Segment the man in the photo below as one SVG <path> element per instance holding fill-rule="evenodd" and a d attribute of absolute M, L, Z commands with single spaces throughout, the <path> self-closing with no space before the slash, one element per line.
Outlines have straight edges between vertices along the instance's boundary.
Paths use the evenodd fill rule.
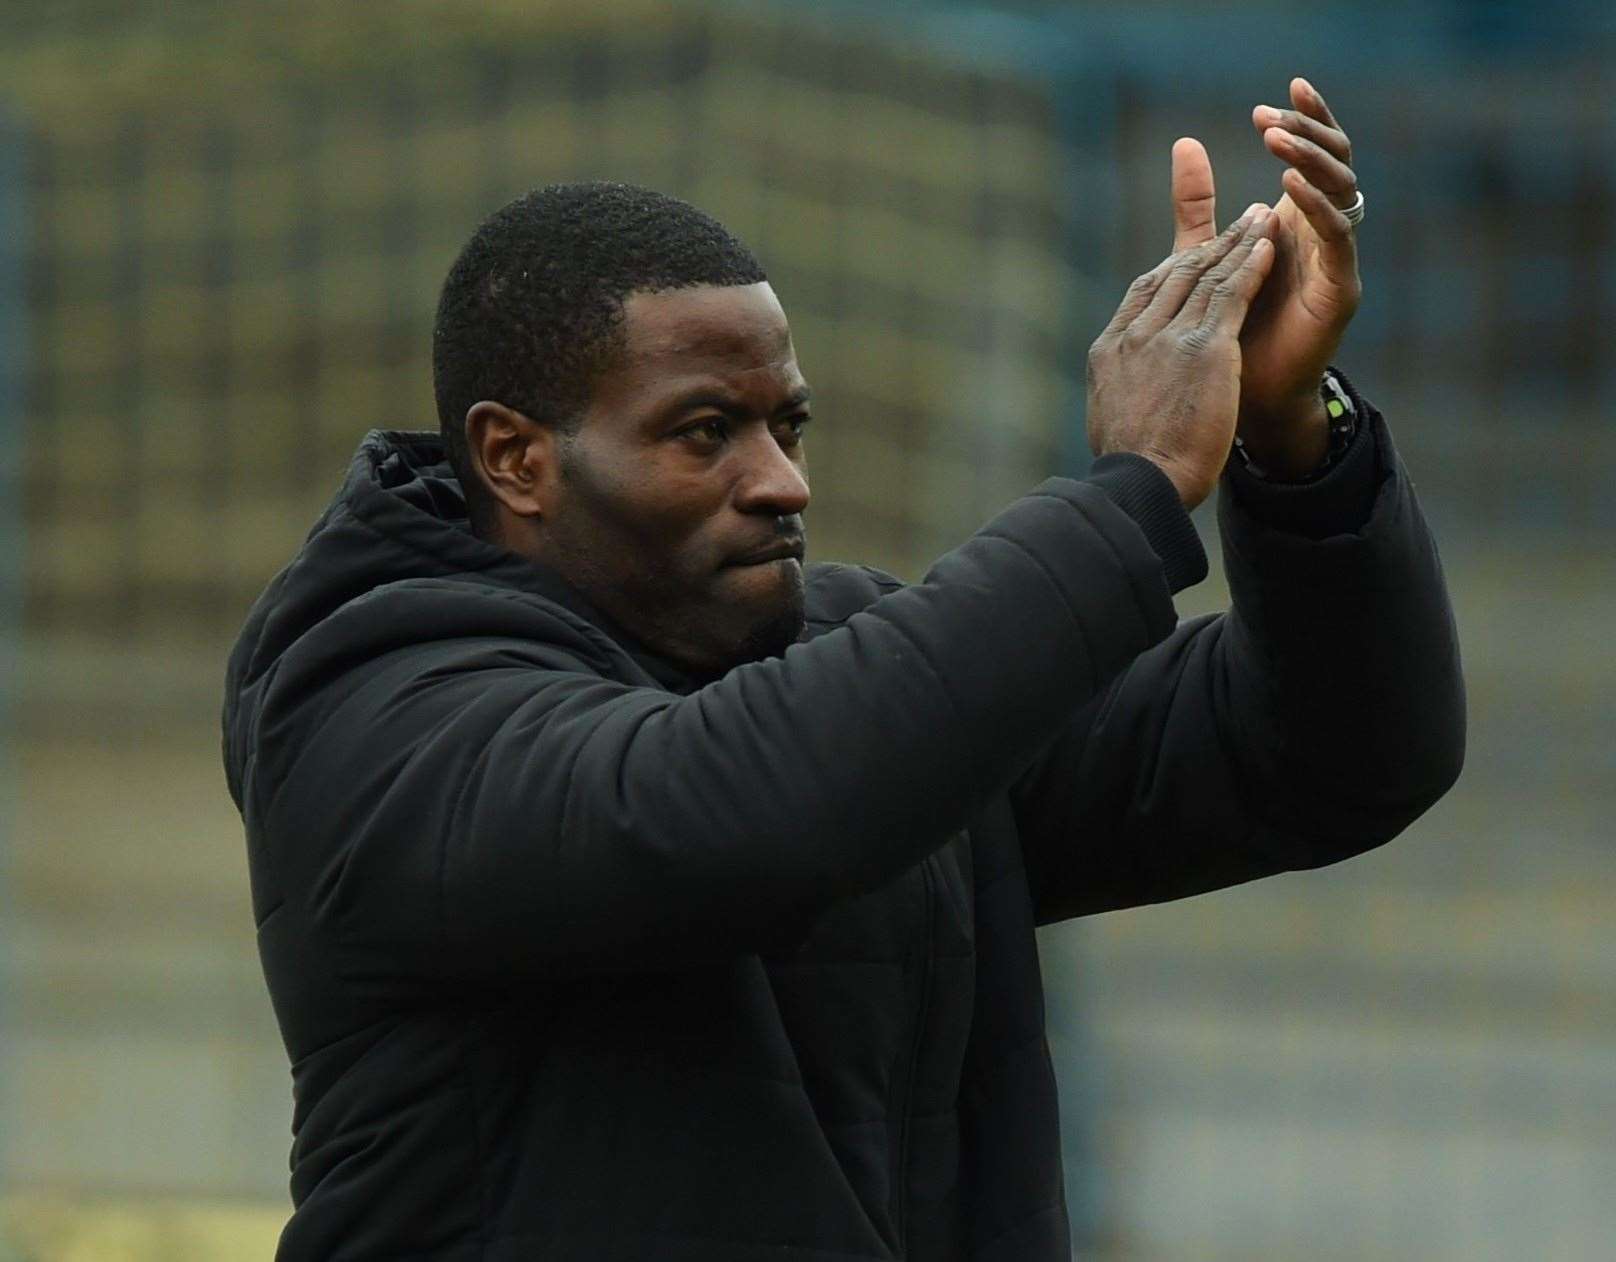
<path fill-rule="evenodd" d="M 1357 302 L 1350 153 L 1323 100 L 1298 79 L 1289 109 L 1256 112 L 1265 144 L 1287 163 L 1284 199 L 1215 234 L 1210 165 L 1194 141 L 1175 147 L 1176 253 L 1133 286 L 1089 356 L 1092 475 L 1044 482 L 909 587 L 867 568 L 803 564 L 809 393 L 780 307 L 753 255 L 712 220 L 682 203 L 621 185 L 558 186 L 523 197 L 482 225 L 445 282 L 434 339 L 441 435 L 372 432 L 337 499 L 255 608 L 230 663 L 224 753 L 246 825 L 261 956 L 294 1071 L 293 1201 L 281 1259 L 636 1260 L 1054 1259 L 1067 1257 L 1053 1079 L 1045 1045 L 1034 924 L 1193 893 L 1354 854 L 1397 834 L 1453 782 L 1462 756 L 1462 698 L 1454 633 L 1437 557 L 1381 419 L 1325 369 Z M 1187 510 L 1209 494 L 1228 463 L 1220 514 L 1234 609 L 1176 627 L 1171 595 L 1206 572 Z"/>

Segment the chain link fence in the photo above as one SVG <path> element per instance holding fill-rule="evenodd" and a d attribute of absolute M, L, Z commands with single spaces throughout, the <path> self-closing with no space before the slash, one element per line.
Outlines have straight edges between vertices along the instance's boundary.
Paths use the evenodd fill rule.
<path fill-rule="evenodd" d="M 1052 463 L 1074 394 L 1066 315 L 1071 287 L 1048 101 L 1017 83 L 765 19 L 721 21 L 695 11 L 646 24 L 493 46 L 445 37 L 430 58 L 195 107 L 178 72 L 163 91 L 120 112 L 58 110 L 35 121 L 29 195 L 36 209 L 27 302 L 36 331 L 25 440 L 28 620 L 35 635 L 150 646 L 179 635 L 222 644 L 332 492 L 360 435 L 369 427 L 431 428 L 430 315 L 449 260 L 481 216 L 532 185 L 584 177 L 620 178 L 664 188 L 714 211 L 755 246 L 786 302 L 827 422 L 815 431 L 815 524 L 822 556 L 855 550 L 911 572 Z"/>

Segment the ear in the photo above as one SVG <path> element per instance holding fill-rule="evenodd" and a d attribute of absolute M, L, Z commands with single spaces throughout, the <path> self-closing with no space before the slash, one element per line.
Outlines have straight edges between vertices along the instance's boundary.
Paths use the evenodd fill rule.
<path fill-rule="evenodd" d="M 544 515 L 558 471 L 554 429 L 500 403 L 485 400 L 472 405 L 466 416 L 466 436 L 470 462 L 494 498 L 510 513 L 520 518 L 539 519 Z"/>

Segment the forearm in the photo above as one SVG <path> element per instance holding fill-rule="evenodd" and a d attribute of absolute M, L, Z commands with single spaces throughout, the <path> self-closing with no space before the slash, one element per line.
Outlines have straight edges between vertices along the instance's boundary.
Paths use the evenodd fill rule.
<path fill-rule="evenodd" d="M 1435 550 L 1378 419 L 1366 411 L 1356 446 L 1325 480 L 1293 487 L 1258 484 L 1240 470 L 1226 474 L 1220 513 L 1234 606 L 1228 614 L 1182 624 L 1167 641 L 1141 654 L 1099 700 L 1078 712 L 1012 791 L 1040 921 L 1047 921 L 1191 895 L 1290 869 L 1317 866 L 1369 848 L 1393 836 L 1451 784 L 1463 752 L 1463 696 L 1451 615 Z"/>
<path fill-rule="evenodd" d="M 570 774 L 553 878 L 559 891 L 568 890 L 567 949 L 589 958 L 641 952 L 662 934 L 685 932 L 721 950 L 745 947 L 837 899 L 877 887 L 925 856 L 1010 781 L 1073 709 L 1098 692 L 1138 653 L 1170 632 L 1175 617 L 1162 569 L 1139 528 L 1097 488 L 1058 480 L 1019 502 L 936 566 L 923 583 L 892 593 L 837 629 L 794 648 L 781 659 L 753 664 L 588 745 Z M 676 909 L 676 921 L 662 925 L 666 908 Z"/>
<path fill-rule="evenodd" d="M 375 975 L 440 978 L 550 970 L 661 966 L 778 946 L 833 900 L 879 886 L 938 846 L 1008 782 L 1065 718 L 1175 624 L 1167 577 L 1150 535 L 1102 485 L 1056 480 L 1018 502 L 936 566 L 924 583 L 896 591 L 780 658 L 750 664 L 685 697 L 627 682 L 580 636 L 561 653 L 554 617 L 505 599 L 446 603 L 402 587 L 365 612 L 367 625 L 407 625 L 432 651 L 385 658 L 350 680 L 307 726 L 284 715 L 266 763 L 279 763 L 265 831 L 282 839 L 288 886 L 309 892 L 313 919 Z M 1171 488 L 1148 488 L 1132 507 L 1143 515 Z M 287 697 L 312 695 L 294 669 L 283 677 Z"/>
<path fill-rule="evenodd" d="M 1394 834 L 1441 796 L 1458 773 L 1464 746 L 1464 694 L 1454 620 L 1436 547 L 1379 415 L 1361 403 L 1359 448 L 1331 485 L 1265 491 L 1261 505 L 1242 495 L 1242 474 L 1231 470 L 1219 511 L 1233 605 L 1227 634 L 1234 657 L 1263 673 L 1248 695 L 1261 705 L 1274 739 L 1247 752 L 1258 809 L 1286 831 L 1318 838 L 1317 863 Z"/>

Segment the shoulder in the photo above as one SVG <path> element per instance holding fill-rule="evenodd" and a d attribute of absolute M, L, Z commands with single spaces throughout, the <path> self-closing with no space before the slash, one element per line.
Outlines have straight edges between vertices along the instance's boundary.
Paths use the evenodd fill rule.
<path fill-rule="evenodd" d="M 240 795 L 249 794 L 248 780 L 270 786 L 319 739 L 343 758 L 367 756 L 366 742 L 421 740 L 458 716 L 487 732 L 519 708 L 537 706 L 536 715 L 569 691 L 584 687 L 634 687 L 651 681 L 605 633 L 561 605 L 538 595 L 453 579 L 412 578 L 381 585 L 343 604 L 298 638 L 261 674 L 228 696 L 224 717 L 227 766 Z"/>
<path fill-rule="evenodd" d="M 838 625 L 869 605 L 904 586 L 902 580 L 871 566 L 834 563 L 811 563 L 806 570 L 806 617 L 810 628 L 822 629 Z"/>
<path fill-rule="evenodd" d="M 522 643 L 541 653 L 546 649 L 561 649 L 566 655 L 599 658 L 601 666 L 623 654 L 606 633 L 577 614 L 545 596 L 482 583 L 446 578 L 411 578 L 382 585 L 353 600 L 331 615 L 320 628 L 323 651 L 339 648 L 344 657 L 377 656 L 400 650 L 437 651 L 468 641 L 496 639 Z"/>
<path fill-rule="evenodd" d="M 444 681 L 492 671 L 503 676 L 495 690 L 525 696 L 546 671 L 635 680 L 641 677 L 629 656 L 600 629 L 546 597 L 473 582 L 439 578 L 411 578 L 381 585 L 343 604 L 292 644 L 242 702 L 265 713 L 308 722 L 368 691 L 415 693 L 428 681 Z"/>

